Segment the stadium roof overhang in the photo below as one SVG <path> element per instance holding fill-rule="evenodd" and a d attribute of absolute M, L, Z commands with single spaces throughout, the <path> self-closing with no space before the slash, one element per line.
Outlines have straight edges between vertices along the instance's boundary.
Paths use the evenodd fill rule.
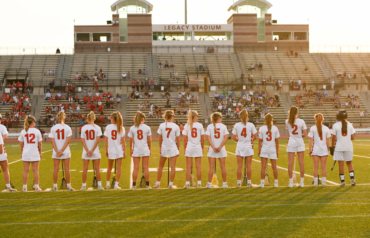
<path fill-rule="evenodd" d="M 229 7 L 228 11 L 230 11 L 238 5 L 244 2 L 246 2 L 246 0 L 240 0 L 236 2 Z M 269 2 L 265 0 L 256 0 L 263 3 L 267 5 L 267 9 L 270 9 L 273 5 Z"/>
<path fill-rule="evenodd" d="M 111 9 L 113 13 L 114 12 L 117 10 L 117 6 L 121 3 L 126 1 L 128 0 L 119 0 L 115 2 L 111 5 Z M 153 9 L 153 4 L 152 4 L 149 2 L 145 0 L 136 0 L 144 3 L 147 5 L 148 5 L 148 13 L 152 11 Z"/>

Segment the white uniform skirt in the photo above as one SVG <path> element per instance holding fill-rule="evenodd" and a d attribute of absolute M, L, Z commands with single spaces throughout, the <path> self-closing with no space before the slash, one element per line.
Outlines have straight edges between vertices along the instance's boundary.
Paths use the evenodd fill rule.
<path fill-rule="evenodd" d="M 123 158 L 123 153 L 124 155 L 123 151 L 121 151 L 117 154 L 112 154 L 108 153 L 108 159 L 113 160 L 114 160 L 118 159 Z"/>
<path fill-rule="evenodd" d="M 222 148 L 220 152 L 216 153 L 210 145 L 207 156 L 213 158 L 223 158 L 227 157 L 227 153 L 225 147 Z"/>
<path fill-rule="evenodd" d="M 352 161 L 353 157 L 353 151 L 335 151 L 334 154 L 334 160 L 341 161 Z"/>
<path fill-rule="evenodd" d="M 286 152 L 304 152 L 305 150 L 305 146 L 301 146 L 295 147 L 291 146 L 287 146 L 287 148 Z"/>
<path fill-rule="evenodd" d="M 270 159 L 277 160 L 277 157 L 276 148 L 275 151 L 271 150 L 267 150 L 263 148 L 263 147 L 262 145 L 260 156 L 261 158 L 265 158 Z"/>
<path fill-rule="evenodd" d="M 194 158 L 201 157 L 203 156 L 203 152 L 201 146 L 194 147 L 190 147 L 188 145 L 185 152 L 185 156 L 188 157 Z"/>
<path fill-rule="evenodd" d="M 90 158 L 85 151 L 83 151 L 82 158 L 82 159 L 89 160 L 96 160 L 101 159 L 101 154 L 99 149 L 99 152 L 94 152 Z"/>
<path fill-rule="evenodd" d="M 313 149 L 312 155 L 319 156 L 328 156 L 329 154 L 327 148 L 319 148 L 314 146 Z"/>
<path fill-rule="evenodd" d="M 133 152 L 132 157 L 146 157 L 150 156 L 150 151 L 148 146 L 144 147 L 146 148 L 140 148 L 134 147 L 134 148 Z"/>
<path fill-rule="evenodd" d="M 162 146 L 161 151 L 161 156 L 167 158 L 171 158 L 179 155 L 179 151 L 176 146 L 176 148 L 163 148 Z"/>
<path fill-rule="evenodd" d="M 71 158 L 71 154 L 70 151 L 64 153 L 59 157 L 58 158 L 54 150 L 53 151 L 52 158 L 55 159 L 59 159 L 63 160 L 66 159 Z"/>
<path fill-rule="evenodd" d="M 2 161 L 6 161 L 7 159 L 7 153 L 3 153 L 5 154 L 0 154 L 0 163 Z"/>
<path fill-rule="evenodd" d="M 41 160 L 41 158 L 39 157 L 32 157 L 34 158 L 27 157 L 23 157 L 22 155 L 22 161 L 29 162 L 36 162 Z"/>
<path fill-rule="evenodd" d="M 237 144 L 236 149 L 235 155 L 238 156 L 245 157 L 252 156 L 254 155 L 254 151 L 251 145 L 238 145 Z"/>

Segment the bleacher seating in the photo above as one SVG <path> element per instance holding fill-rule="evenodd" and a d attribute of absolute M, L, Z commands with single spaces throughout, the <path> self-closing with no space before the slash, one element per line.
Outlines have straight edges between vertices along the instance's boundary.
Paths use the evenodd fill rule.
<path fill-rule="evenodd" d="M 352 76 L 355 72 L 357 76 L 359 78 L 363 77 L 362 76 L 362 67 L 366 73 L 370 71 L 370 56 L 369 54 L 359 53 L 347 53 L 343 54 L 335 53 L 331 54 L 327 53 L 329 54 L 324 54 L 324 55 L 332 69 L 335 75 L 336 75 L 339 70 L 343 73 L 343 72 L 347 72 L 347 74 L 351 74 Z"/>

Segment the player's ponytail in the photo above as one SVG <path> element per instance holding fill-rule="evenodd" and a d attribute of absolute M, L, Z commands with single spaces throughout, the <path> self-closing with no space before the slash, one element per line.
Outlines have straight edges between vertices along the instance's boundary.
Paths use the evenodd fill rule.
<path fill-rule="evenodd" d="M 211 122 L 212 122 L 214 126 L 214 130 L 216 133 L 216 124 L 219 118 L 222 118 L 222 114 L 218 112 L 214 112 L 216 113 L 211 114 Z"/>
<path fill-rule="evenodd" d="M 187 123 L 188 123 L 190 127 L 190 131 L 192 131 L 193 127 L 194 119 L 197 115 L 198 117 L 198 115 L 197 111 L 191 110 L 189 110 L 188 115 L 188 119 Z"/>
<path fill-rule="evenodd" d="M 264 117 L 265 119 L 265 125 L 267 125 L 268 131 L 269 132 L 271 132 L 272 127 L 273 123 L 273 115 L 269 113 Z"/>
<path fill-rule="evenodd" d="M 289 114 L 288 122 L 293 128 L 295 120 L 296 116 L 298 113 L 298 108 L 294 106 L 293 105 L 290 109 Z"/>
<path fill-rule="evenodd" d="M 26 132 L 28 132 L 28 128 L 29 129 L 31 124 L 33 123 L 31 122 L 36 122 L 36 121 L 35 117 L 31 116 L 28 115 L 28 117 L 27 115 L 24 121 L 24 128 Z"/>
<path fill-rule="evenodd" d="M 174 114 L 173 110 L 166 110 L 163 117 L 166 123 L 166 127 L 167 126 L 167 122 L 174 116 Z"/>
<path fill-rule="evenodd" d="M 57 115 L 57 121 L 62 124 L 64 123 L 65 115 L 66 114 L 62 111 L 60 111 Z"/>
<path fill-rule="evenodd" d="M 244 108 L 240 113 L 240 117 L 242 121 L 242 123 L 246 126 L 248 119 L 248 113 Z"/>
<path fill-rule="evenodd" d="M 87 116 L 87 121 L 94 126 L 95 126 L 94 122 L 96 118 L 95 114 L 92 110 Z"/>
<path fill-rule="evenodd" d="M 145 114 L 141 112 L 137 112 L 134 118 L 134 124 L 136 128 L 140 128 L 139 127 L 143 119 L 145 119 Z"/>
<path fill-rule="evenodd" d="M 346 111 L 344 110 L 340 110 L 337 114 L 336 116 L 337 120 L 337 121 L 341 121 L 342 123 L 342 135 L 345 134 L 347 134 L 347 120 L 346 120 L 348 116 Z"/>
<path fill-rule="evenodd" d="M 324 116 L 320 113 L 316 114 L 315 114 L 314 118 L 315 118 L 317 130 L 320 137 L 321 139 L 322 137 L 322 123 L 324 119 Z"/>
<path fill-rule="evenodd" d="M 117 112 L 114 112 L 110 115 L 113 120 L 114 120 L 117 125 L 117 131 L 119 135 L 123 129 L 123 121 L 122 116 L 120 112 L 116 111 Z"/>

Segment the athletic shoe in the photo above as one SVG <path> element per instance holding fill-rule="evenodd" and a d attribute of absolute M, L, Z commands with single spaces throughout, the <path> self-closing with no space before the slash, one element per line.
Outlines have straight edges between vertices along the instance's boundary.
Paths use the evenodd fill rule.
<path fill-rule="evenodd" d="M 318 182 L 316 181 L 315 180 L 313 186 L 316 187 L 318 186 Z"/>
<path fill-rule="evenodd" d="M 326 181 L 323 181 L 322 183 L 322 187 L 326 187 Z"/>
<path fill-rule="evenodd" d="M 1 192 L 16 192 L 17 190 L 10 187 L 7 188 Z"/>
<path fill-rule="evenodd" d="M 57 187 L 52 187 L 54 188 L 50 191 L 54 192 L 59 190 L 58 189 Z"/>
<path fill-rule="evenodd" d="M 121 187 L 117 186 L 116 187 L 115 185 L 114 190 L 121 190 Z"/>
<path fill-rule="evenodd" d="M 75 191 L 75 189 L 71 187 L 67 188 L 67 191 Z"/>
<path fill-rule="evenodd" d="M 132 186 L 131 190 L 136 190 L 136 185 L 134 186 Z"/>
<path fill-rule="evenodd" d="M 105 190 L 102 186 L 98 186 L 98 190 L 100 191 L 104 191 Z"/>
<path fill-rule="evenodd" d="M 202 188 L 201 184 L 199 184 L 198 183 L 197 188 Z"/>
<path fill-rule="evenodd" d="M 345 182 L 343 182 L 339 185 L 343 187 L 345 186 Z"/>
<path fill-rule="evenodd" d="M 238 182 L 236 188 L 240 188 L 241 186 L 240 182 L 239 184 Z"/>
<path fill-rule="evenodd" d="M 80 190 L 81 191 L 86 191 L 86 186 L 82 186 Z"/>
<path fill-rule="evenodd" d="M 293 187 L 293 183 L 290 182 L 288 186 L 288 187 L 292 188 Z"/>
<path fill-rule="evenodd" d="M 250 183 L 248 183 L 247 186 L 248 188 L 252 188 L 252 184 Z"/>
<path fill-rule="evenodd" d="M 37 189 L 35 189 L 35 192 L 42 192 L 42 189 L 40 187 Z"/>
<path fill-rule="evenodd" d="M 27 192 L 27 188 L 23 188 L 22 191 L 23 192 Z"/>
<path fill-rule="evenodd" d="M 356 185 L 355 179 L 351 179 L 351 185 L 354 186 Z"/>
<path fill-rule="evenodd" d="M 159 183 L 157 186 L 157 184 L 152 188 L 155 189 L 159 189 L 160 187 Z"/>
<path fill-rule="evenodd" d="M 278 187 L 278 182 L 275 182 L 274 185 L 274 187 Z"/>
<path fill-rule="evenodd" d="M 264 184 L 260 184 L 259 186 L 260 188 L 264 188 Z"/>
<path fill-rule="evenodd" d="M 188 184 L 184 184 L 186 185 L 182 188 L 185 189 L 189 189 L 190 187 L 190 185 Z"/>
<path fill-rule="evenodd" d="M 301 181 L 299 187 L 304 187 L 304 183 L 302 182 Z"/>
<path fill-rule="evenodd" d="M 167 188 L 169 189 L 176 189 L 178 188 L 174 185 L 172 185 Z"/>
<path fill-rule="evenodd" d="M 151 190 L 152 189 L 148 184 L 146 187 L 146 190 Z"/>
<path fill-rule="evenodd" d="M 227 184 L 223 184 L 222 188 L 228 188 L 228 185 Z"/>
<path fill-rule="evenodd" d="M 106 188 L 108 191 L 110 189 L 110 185 L 107 185 Z"/>
<path fill-rule="evenodd" d="M 212 185 L 211 184 L 207 184 L 206 187 L 206 188 L 210 188 L 208 189 L 212 188 Z"/>

